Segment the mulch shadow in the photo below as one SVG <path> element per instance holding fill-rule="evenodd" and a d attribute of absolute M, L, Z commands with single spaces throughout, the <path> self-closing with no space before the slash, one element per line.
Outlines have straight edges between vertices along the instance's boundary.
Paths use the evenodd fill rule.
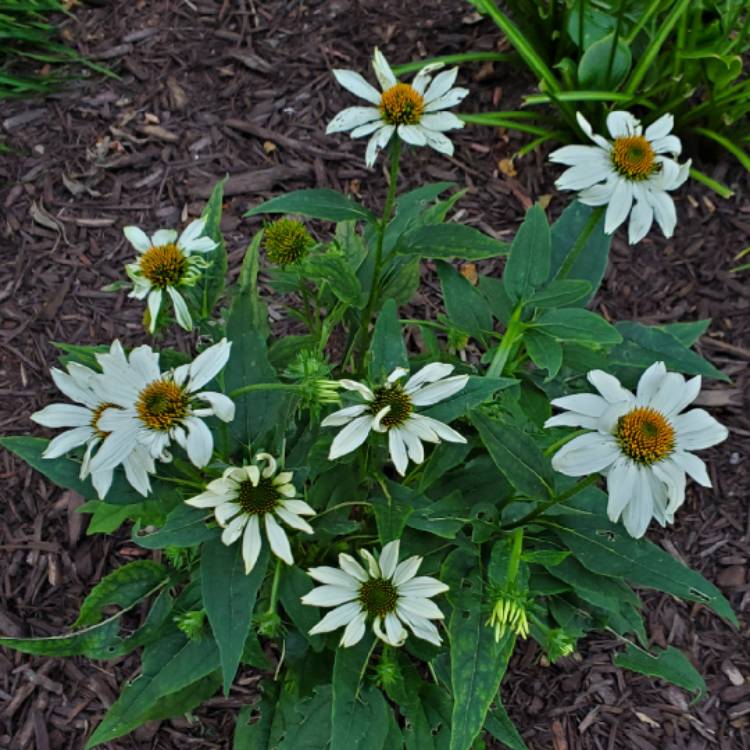
<path fill-rule="evenodd" d="M 261 221 L 240 219 L 248 206 L 285 189 L 332 186 L 378 206 L 386 183 L 381 164 L 372 172 L 363 167 L 364 143 L 323 135 L 328 118 L 354 100 L 332 82 L 330 67 L 365 69 L 375 43 L 394 61 L 498 46 L 496 30 L 457 1 L 435 0 L 426 6 L 391 1 L 205 0 L 139 0 L 131 3 L 97 3 L 80 11 L 64 28 L 83 53 L 116 69 L 121 79 L 87 78 L 44 100 L 3 103 L 0 122 L 17 155 L 0 157 L 0 351 L 0 434 L 36 432 L 27 416 L 57 396 L 47 373 L 57 354 L 51 342 L 99 343 L 117 337 L 127 344 L 143 341 L 140 305 L 99 289 L 119 277 L 131 253 L 121 233 L 123 225 L 170 226 L 198 214 L 212 180 L 229 174 L 223 226 L 235 275 L 249 236 Z M 734 379 L 730 386 L 708 382 L 700 399 L 733 431 L 728 441 L 707 453 L 714 489 L 694 486 L 672 529 L 651 531 L 651 538 L 720 586 L 740 615 L 743 627 L 737 632 L 700 607 L 648 592 L 644 597 L 648 631 L 653 644 L 685 649 L 708 681 L 709 696 L 695 705 L 684 691 L 613 667 L 618 641 L 603 634 L 580 644 L 579 654 L 555 666 L 543 666 L 533 643 L 519 647 L 503 686 L 503 702 L 533 750 L 749 748 L 750 658 L 746 615 L 750 601 L 747 569 L 750 552 L 748 372 L 750 319 L 748 277 L 730 274 L 733 255 L 750 242 L 749 177 L 732 161 L 713 167 L 712 176 L 729 182 L 737 193 L 731 201 L 720 200 L 692 181 L 677 195 L 679 222 L 675 238 L 666 241 L 655 232 L 633 250 L 615 236 L 610 266 L 595 307 L 610 320 L 637 318 L 646 324 L 711 317 L 713 323 L 698 350 Z M 74 620 L 82 597 L 106 571 L 145 554 L 123 535 L 86 537 L 79 497 L 55 488 L 4 451 L 0 463 L 5 510 L 0 516 L 0 632 L 11 635 L 60 633 Z M 33 658 L 2 650 L 0 657 L 0 747 L 78 748 L 139 663 L 135 657 L 104 663 Z M 411 151 L 405 161 L 404 187 L 446 178 L 470 189 L 458 205 L 461 219 L 503 238 L 511 235 L 534 200 L 551 195 L 550 212 L 556 216 L 569 201 L 552 188 L 556 172 L 537 153 L 515 162 L 515 177 L 497 168 L 520 144 L 514 135 L 469 127 L 456 136 L 456 156 L 448 160 L 426 150 Z M 255 696 L 259 675 L 245 670 L 228 698 L 214 697 L 192 718 L 155 723 L 113 743 L 110 748 L 228 748 L 236 710 Z M 514 68 L 495 65 L 461 74 L 472 91 L 465 110 L 511 109 L 534 82 Z M 414 304 L 415 315 L 435 315 L 434 269 L 426 263 L 424 284 Z M 179 332 L 171 343 L 187 349 L 191 339 Z M 272 304 L 271 311 L 279 332 L 286 324 Z"/>

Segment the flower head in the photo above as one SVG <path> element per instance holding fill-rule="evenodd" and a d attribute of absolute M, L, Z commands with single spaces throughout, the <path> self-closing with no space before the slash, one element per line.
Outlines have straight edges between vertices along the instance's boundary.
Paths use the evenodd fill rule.
<path fill-rule="evenodd" d="M 613 142 L 594 133 L 588 121 L 578 112 L 577 117 L 580 127 L 596 146 L 573 145 L 563 147 L 551 153 L 550 160 L 570 166 L 556 181 L 558 189 L 579 191 L 578 200 L 587 205 L 596 206 L 606 205 L 605 232 L 612 233 L 630 216 L 629 229 L 629 243 L 636 244 L 647 234 L 655 218 L 667 238 L 672 236 L 676 223 L 676 212 L 674 202 L 667 192 L 679 188 L 687 178 L 691 161 L 679 165 L 675 159 L 681 154 L 681 141 L 671 132 L 675 118 L 666 113 L 643 131 L 640 121 L 626 111 L 614 111 L 607 116 L 607 125 Z"/>
<path fill-rule="evenodd" d="M 227 423 L 234 418 L 235 406 L 230 398 L 220 393 L 201 390 L 224 366 L 229 358 L 231 343 L 224 339 L 197 356 L 193 362 L 162 373 L 159 366 L 159 354 L 146 345 L 137 347 L 127 357 L 118 340 L 113 343 L 109 353 L 96 355 L 104 374 L 96 386 L 101 399 L 113 406 L 104 410 L 98 424 L 107 435 L 92 462 L 92 470 L 102 470 L 115 466 L 122 455 L 143 445 L 153 458 L 170 460 L 167 449 L 173 439 L 186 450 L 191 462 L 200 469 L 210 461 L 213 450 L 213 436 L 203 419 L 212 415 Z"/>
<path fill-rule="evenodd" d="M 296 490 L 292 482 L 293 472 L 279 471 L 276 459 L 268 453 L 258 453 L 250 465 L 239 467 L 231 467 L 224 471 L 222 477 L 209 483 L 205 492 L 185 501 L 189 505 L 199 508 L 212 508 L 217 522 L 224 528 L 221 539 L 225 545 L 232 545 L 242 536 L 242 551 L 246 574 L 253 569 L 261 550 L 260 522 L 263 521 L 267 539 L 274 554 L 291 566 L 294 562 L 286 533 L 278 523 L 277 518 L 290 527 L 312 534 L 313 530 L 301 516 L 316 514 L 306 502 L 295 498 Z"/>
<path fill-rule="evenodd" d="M 575 649 L 576 639 L 561 628 L 546 628 L 543 633 L 542 645 L 550 662 L 554 663 L 560 659 L 569 656 L 574 653 Z"/>
<path fill-rule="evenodd" d="M 343 553 L 339 555 L 339 568 L 324 566 L 307 570 L 310 576 L 323 584 L 302 597 L 302 602 L 310 606 L 336 607 L 311 629 L 310 634 L 329 632 L 345 626 L 340 645 L 347 647 L 358 643 L 364 635 L 366 622 L 370 619 L 375 635 L 390 646 L 400 647 L 407 638 L 406 626 L 417 637 L 438 645 L 442 643 L 437 627 L 430 621 L 442 619 L 444 615 L 430 598 L 448 590 L 448 586 L 436 579 L 428 576 L 415 576 L 423 559 L 415 555 L 399 563 L 399 541 L 392 541 L 384 546 L 377 559 L 367 550 L 359 551 L 366 565 L 361 565 L 351 556 Z"/>
<path fill-rule="evenodd" d="M 297 263 L 303 259 L 315 242 L 303 223 L 292 219 L 284 218 L 264 226 L 263 241 L 266 255 L 271 262 L 279 266 L 284 266 Z"/>
<path fill-rule="evenodd" d="M 102 398 L 98 386 L 105 376 L 78 363 L 72 362 L 66 366 L 67 372 L 55 368 L 51 370 L 52 379 L 63 394 L 79 405 L 64 403 L 52 404 L 31 415 L 31 419 L 45 427 L 65 427 L 70 428 L 53 439 L 44 451 L 44 458 L 54 459 L 80 446 L 85 446 L 80 472 L 81 480 L 91 475 L 91 480 L 100 498 L 104 498 L 112 484 L 114 467 L 122 463 L 128 481 L 139 493 L 145 496 L 150 492 L 149 474 L 154 472 L 154 460 L 143 447 L 135 446 L 131 451 L 121 451 L 116 462 L 107 468 L 92 470 L 92 456 L 109 434 L 101 425 L 101 418 L 105 410 L 116 407 Z"/>
<path fill-rule="evenodd" d="M 445 110 L 461 102 L 469 92 L 463 88 L 453 88 L 458 72 L 457 67 L 442 72 L 432 79 L 432 74 L 442 67 L 442 63 L 429 64 L 421 69 L 410 84 L 398 82 L 382 52 L 375 48 L 372 65 L 381 88 L 380 93 L 358 73 L 350 70 L 333 70 L 334 75 L 339 83 L 350 92 L 369 102 L 371 106 L 350 107 L 337 114 L 327 127 L 326 133 L 351 131 L 352 138 L 371 135 L 366 151 L 366 163 L 369 168 L 374 165 L 379 150 L 385 147 L 395 133 L 405 142 L 415 146 L 428 146 L 448 156 L 453 155 L 453 145 L 443 132 L 463 127 L 463 122 L 453 114 Z"/>
<path fill-rule="evenodd" d="M 332 460 L 355 450 L 365 441 L 370 431 L 388 433 L 389 453 L 396 469 L 403 477 L 410 459 L 415 463 L 422 463 L 424 456 L 422 441 L 438 443 L 442 440 L 465 444 L 465 438 L 447 425 L 433 418 L 416 413 L 415 407 L 427 406 L 449 398 L 464 388 L 469 379 L 467 375 L 449 376 L 455 367 L 442 363 L 432 363 L 422 368 L 408 379 L 404 385 L 400 382 L 409 372 L 399 366 L 390 374 L 385 383 L 372 389 L 367 384 L 345 379 L 339 381 L 341 387 L 357 393 L 364 403 L 350 406 L 332 413 L 321 422 L 322 426 L 346 426 L 334 437 L 328 458 Z"/>
<path fill-rule="evenodd" d="M 647 369 L 640 378 L 635 395 L 623 387 L 615 377 L 600 370 L 589 371 L 587 378 L 600 394 L 578 394 L 555 399 L 552 404 L 566 411 L 547 420 L 544 427 L 563 426 L 581 427 L 591 431 L 565 444 L 552 458 L 553 469 L 569 476 L 581 476 L 601 471 L 606 476 L 609 496 L 607 512 L 611 521 L 616 523 L 621 516 L 628 533 L 637 538 L 643 536 L 653 516 L 662 526 L 673 521 L 675 512 L 684 502 L 686 473 L 703 486 L 712 486 L 704 463 L 689 451 L 710 447 L 722 441 L 728 436 L 728 430 L 701 408 L 682 412 L 699 394 L 702 377 L 697 376 L 686 382 L 681 374 L 667 372 L 664 363 L 656 362 Z"/>
<path fill-rule="evenodd" d="M 139 227 L 130 226 L 124 227 L 124 234 L 139 255 L 136 261 L 126 266 L 126 272 L 133 283 L 133 289 L 129 296 L 139 299 L 148 298 L 148 331 L 154 333 L 164 291 L 168 294 L 173 304 L 176 319 L 181 328 L 192 330 L 192 320 L 185 301 L 177 288 L 194 286 L 208 263 L 202 254 L 214 250 L 217 244 L 210 238 L 201 236 L 207 221 L 203 218 L 190 223 L 178 238 L 176 230 L 159 229 L 150 239 Z"/>

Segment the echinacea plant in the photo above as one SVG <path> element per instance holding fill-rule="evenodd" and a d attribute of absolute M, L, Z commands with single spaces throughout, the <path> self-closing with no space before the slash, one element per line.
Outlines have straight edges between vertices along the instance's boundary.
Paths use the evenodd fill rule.
<path fill-rule="evenodd" d="M 449 150 L 442 132 L 453 120 L 431 114 L 464 97 L 453 72 L 421 71 L 410 86 L 398 83 L 377 51 L 374 64 L 382 95 L 355 73 L 336 73 L 340 83 L 371 100 L 372 112 L 340 115 L 336 131 L 348 125 L 374 134 L 367 160 L 380 148 L 389 148 L 392 178 L 380 212 L 332 189 L 283 193 L 246 213 L 294 216 L 256 229 L 233 285 L 226 289 L 227 253 L 219 230 L 223 183 L 216 185 L 202 217 L 190 224 L 179 240 L 173 232 L 127 234 L 144 257 L 173 258 L 190 277 L 151 275 L 151 289 L 183 289 L 187 316 L 176 301 L 177 322 L 199 332 L 194 357 L 166 346 L 60 346 L 62 366 L 50 375 L 71 403 L 49 405 L 32 417 L 45 428 L 67 428 L 55 437 L 6 436 L 0 442 L 56 484 L 82 494 L 96 527 L 114 530 L 127 519 L 138 557 L 107 573 L 88 595 L 70 632 L 50 637 L 0 638 L 0 645 L 28 653 L 110 660 L 142 648 L 142 675 L 129 682 L 85 743 L 88 749 L 108 742 L 152 719 L 189 712 L 220 690 L 227 694 L 243 667 L 261 673 L 261 694 L 237 714 L 234 748 L 399 750 L 414 747 L 471 750 L 488 735 L 513 748 L 526 747 L 503 709 L 499 688 L 518 639 L 534 639 L 549 662 L 564 663 L 590 631 L 605 629 L 624 644 L 615 662 L 702 694 L 706 683 L 681 651 L 651 648 L 636 588 L 657 588 L 736 624 L 735 613 L 716 587 L 644 537 L 651 520 L 671 525 L 686 496 L 687 476 L 708 487 L 705 467 L 692 452 L 724 440 L 727 431 L 702 409 L 684 410 L 697 397 L 703 378 L 728 378 L 690 348 L 708 326 L 708 320 L 650 326 L 627 320 L 613 324 L 586 307 L 602 281 L 611 241 L 591 207 L 574 201 L 551 227 L 541 206 L 531 207 L 510 246 L 447 217 L 457 199 L 450 183 L 426 184 L 398 194 L 401 142 Z M 430 320 L 403 318 L 399 311 L 414 295 L 425 258 L 437 269 L 443 313 Z M 262 272 L 276 307 L 298 324 L 295 335 L 275 336 L 257 280 Z M 457 271 L 451 260 L 487 261 L 475 285 Z M 169 332 L 156 296 L 146 321 L 148 332 Z M 651 147 L 676 152 L 663 127 Z"/>

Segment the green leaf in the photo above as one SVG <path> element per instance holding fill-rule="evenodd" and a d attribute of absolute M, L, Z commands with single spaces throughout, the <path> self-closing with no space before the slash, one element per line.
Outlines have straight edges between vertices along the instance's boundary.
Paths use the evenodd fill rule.
<path fill-rule="evenodd" d="M 204 258 L 210 262 L 210 266 L 204 270 L 200 280 L 195 288 L 200 299 L 200 309 L 202 319 L 207 321 L 224 289 L 227 266 L 227 253 L 220 227 L 222 209 L 223 193 L 225 178 L 217 182 L 213 189 L 202 215 L 206 220 L 203 235 L 211 238 L 217 245 L 213 251 L 204 254 Z"/>
<path fill-rule="evenodd" d="M 480 412 L 473 412 L 470 418 L 479 432 L 480 437 L 497 467 L 514 487 L 521 493 L 530 498 L 542 499 L 553 495 L 554 475 L 548 458 L 544 455 L 531 437 L 508 422 L 490 418 Z"/>
<path fill-rule="evenodd" d="M 169 513 L 163 526 L 156 531 L 140 535 L 138 524 L 133 529 L 131 540 L 145 549 L 163 549 L 169 546 L 189 547 L 219 537 L 220 530 L 216 527 L 206 527 L 206 520 L 210 518 L 205 509 L 199 509 L 182 503 Z"/>
<path fill-rule="evenodd" d="M 616 328 L 625 339 L 626 343 L 632 342 L 645 351 L 636 357 L 634 350 L 622 347 L 615 353 L 615 357 L 628 351 L 632 353 L 630 358 L 633 365 L 642 365 L 647 366 L 654 361 L 662 360 L 669 369 L 692 375 L 698 374 L 728 382 L 730 378 L 707 361 L 691 350 L 670 332 L 631 321 L 626 321 L 616 324 Z M 651 356 L 651 362 L 645 364 Z"/>
<path fill-rule="evenodd" d="M 398 305 L 407 304 L 416 292 L 421 280 L 420 259 L 407 256 L 401 256 L 390 261 L 381 279 L 380 300 L 384 301 L 392 298 Z"/>
<path fill-rule="evenodd" d="M 395 254 L 414 255 L 425 258 L 440 259 L 460 258 L 466 260 L 477 260 L 496 257 L 507 254 L 509 246 L 496 240 L 468 225 L 453 223 L 416 226 L 401 235 L 394 249 Z"/>
<path fill-rule="evenodd" d="M 603 215 L 590 235 L 568 274 L 568 278 L 588 281 L 591 285 L 591 291 L 577 302 L 579 306 L 585 306 L 593 297 L 600 285 L 607 266 L 612 236 L 603 233 L 604 219 Z M 594 209 L 574 200 L 564 211 L 551 228 L 552 254 L 550 273 L 550 280 L 555 277 L 588 223 Z"/>
<path fill-rule="evenodd" d="M 413 491 L 395 482 L 384 480 L 390 496 L 371 495 L 370 499 L 375 517 L 379 539 L 382 545 L 401 537 L 405 524 L 414 510 L 412 502 L 413 496 Z"/>
<path fill-rule="evenodd" d="M 487 301 L 493 316 L 499 321 L 507 325 L 513 313 L 514 306 L 507 293 L 504 285 L 501 279 L 480 275 L 479 277 L 478 286 L 480 293 L 484 296 Z"/>
<path fill-rule="evenodd" d="M 318 278 L 327 282 L 335 296 L 347 305 L 354 307 L 363 307 L 365 303 L 360 282 L 351 267 L 347 262 L 343 255 L 329 251 L 328 253 L 308 256 L 304 263 L 306 272 L 311 278 Z"/>
<path fill-rule="evenodd" d="M 388 299 L 384 305 L 377 319 L 369 351 L 369 372 L 371 381 L 375 383 L 383 381 L 395 367 L 408 367 L 408 360 L 396 304 L 393 299 Z"/>
<path fill-rule="evenodd" d="M 549 371 L 545 381 L 551 381 L 558 373 L 562 364 L 563 356 L 562 346 L 556 339 L 540 331 L 536 331 L 532 329 L 524 333 L 523 340 L 530 358 L 537 367 Z"/>
<path fill-rule="evenodd" d="M 102 608 L 115 604 L 125 607 L 134 601 L 144 598 L 169 577 L 168 571 L 161 564 L 148 560 L 139 560 L 121 566 L 102 578 L 85 599 L 73 627 L 84 627 L 99 623 L 103 618 Z"/>
<path fill-rule="evenodd" d="M 50 441 L 46 439 L 23 436 L 0 437 L 0 445 L 17 455 L 40 473 L 62 488 L 73 490 L 88 499 L 97 499 L 97 494 L 89 479 L 83 480 L 79 479 L 81 463 L 65 456 L 53 459 L 44 459 L 43 453 Z M 115 471 L 112 486 L 107 494 L 106 502 L 118 505 L 143 502 L 143 498 L 127 481 L 123 471 L 119 468 Z M 154 491 L 158 492 L 160 487 L 154 486 Z"/>
<path fill-rule="evenodd" d="M 223 692 L 227 695 L 238 669 L 248 634 L 258 591 L 263 581 L 268 561 L 268 547 L 262 544 L 261 552 L 250 574 L 246 574 L 242 551 L 242 543 L 238 542 L 230 546 L 225 545 L 220 538 L 204 543 L 201 554 L 201 577 L 203 602 L 213 634 L 218 645 L 223 676 Z"/>
<path fill-rule="evenodd" d="M 622 337 L 617 329 L 607 322 L 600 316 L 587 310 L 576 308 L 562 308 L 558 309 L 544 310 L 533 323 L 529 324 L 532 328 L 563 341 L 578 342 L 606 346 L 621 343 Z"/>
<path fill-rule="evenodd" d="M 141 673 L 134 681 L 126 686 L 118 699 L 111 707 L 86 744 L 86 750 L 121 736 L 131 731 L 142 723 L 158 699 L 176 692 L 210 674 L 219 667 L 219 657 L 216 645 L 212 639 L 188 640 L 179 632 L 173 632 L 144 650 Z"/>
<path fill-rule="evenodd" d="M 256 233 L 246 250 L 237 283 L 235 287 L 227 320 L 227 327 L 226 332 L 229 339 L 234 340 L 247 331 L 252 330 L 256 331 L 265 338 L 270 334 L 267 306 L 261 301 L 258 291 L 257 282 L 259 267 L 259 249 L 263 234 L 263 231 Z"/>
<path fill-rule="evenodd" d="M 283 691 L 275 712 L 268 746 L 259 745 L 257 749 L 268 750 L 319 750 L 327 748 L 331 735 L 331 686 L 315 686 L 312 696 L 301 700 L 296 695 Z M 248 750 L 256 750 L 252 744 Z"/>
<path fill-rule="evenodd" d="M 497 701 L 494 707 L 488 714 L 485 723 L 485 729 L 497 740 L 510 750 L 529 750 L 501 702 Z"/>
<path fill-rule="evenodd" d="M 528 299 L 547 279 L 549 273 L 551 253 L 551 239 L 550 230 L 543 208 L 536 203 L 527 213 L 510 247 L 510 252 L 503 275 L 503 282 L 509 298 L 514 302 Z"/>
<path fill-rule="evenodd" d="M 442 289 L 445 307 L 450 322 L 462 331 L 467 332 L 483 344 L 486 340 L 486 335 L 493 330 L 493 324 L 492 315 L 488 304 L 481 293 L 474 287 L 450 265 L 440 260 L 436 265 Z"/>
<path fill-rule="evenodd" d="M 629 47 L 621 37 L 616 40 L 614 34 L 609 34 L 590 45 L 580 59 L 578 66 L 578 82 L 581 87 L 593 89 L 616 89 L 626 77 L 632 64 L 632 55 Z"/>
<path fill-rule="evenodd" d="M 629 644 L 623 653 L 615 654 L 614 661 L 616 666 L 643 674 L 648 676 L 661 678 L 695 694 L 695 700 L 702 698 L 706 693 L 706 684 L 702 676 L 688 659 L 684 653 L 671 646 L 654 654 L 649 653 L 641 649 Z"/>
<path fill-rule="evenodd" d="M 645 539 L 632 539 L 622 526 L 610 523 L 603 515 L 607 504 L 607 495 L 596 488 L 589 488 L 572 500 L 570 505 L 587 512 L 561 516 L 553 525 L 555 533 L 567 549 L 588 569 L 599 574 L 623 578 L 633 585 L 651 588 L 668 593 L 689 601 L 696 601 L 710 608 L 726 620 L 737 627 L 738 621 L 730 604 L 716 587 L 700 575 Z"/>
<path fill-rule="evenodd" d="M 411 509 L 406 523 L 409 527 L 414 528 L 448 539 L 454 539 L 459 530 L 468 523 L 468 514 L 467 503 L 460 491 L 456 490 L 444 497 L 421 508 Z"/>
<path fill-rule="evenodd" d="M 537 291 L 528 301 L 529 306 L 540 308 L 564 307 L 590 296 L 592 289 L 592 285 L 588 280 L 572 279 L 563 279 L 559 280 L 553 280 Z"/>
<path fill-rule="evenodd" d="M 566 30 L 570 37 L 577 46 L 585 49 L 589 47 L 595 42 L 613 32 L 618 20 L 612 15 L 603 12 L 586 3 L 576 3 L 571 9 L 567 17 Z M 583 7 L 583 22 L 580 18 L 581 9 Z M 578 32 L 583 29 L 583 41 Z"/>
<path fill-rule="evenodd" d="M 301 604 L 301 598 L 311 590 L 317 584 L 304 572 L 295 566 L 284 566 L 282 569 L 279 590 L 279 597 L 285 611 L 294 625 L 312 646 L 314 650 L 319 651 L 323 649 L 323 639 L 321 635 L 309 635 L 308 631 L 314 627 L 321 618 L 318 608 Z"/>
<path fill-rule="evenodd" d="M 224 372 L 226 393 L 248 385 L 258 383 L 273 383 L 278 381 L 276 373 L 269 363 L 267 348 L 264 336 L 258 331 L 250 330 L 233 339 L 230 357 Z M 279 416 L 286 396 L 278 391 L 252 391 L 235 399 L 235 418 L 229 425 L 229 430 L 236 442 L 244 446 L 250 445 L 267 432 L 276 428 L 279 424 Z"/>
<path fill-rule="evenodd" d="M 221 684 L 221 672 L 217 670 L 211 674 L 196 681 L 175 692 L 159 698 L 143 717 L 143 722 L 150 721 L 158 721 L 174 717 L 184 716 L 213 696 Z"/>
<path fill-rule="evenodd" d="M 655 327 L 670 334 L 679 340 L 684 346 L 689 347 L 696 343 L 709 327 L 711 323 L 711 319 L 704 319 L 695 321 L 670 323 Z"/>
<path fill-rule="evenodd" d="M 276 705 L 280 690 L 278 681 L 266 680 L 261 683 L 262 693 L 259 703 L 253 706 L 244 706 L 240 711 L 236 721 L 233 742 L 233 750 L 269 750 L 270 737 L 272 725 L 276 709 Z M 253 713 L 260 713 L 259 718 L 251 725 L 249 721 Z"/>
<path fill-rule="evenodd" d="M 518 381 L 511 378 L 492 378 L 481 376 L 470 376 L 467 385 L 453 397 L 424 409 L 423 414 L 444 422 L 450 422 L 460 417 L 467 415 L 469 411 L 488 401 L 495 392 L 514 386 Z"/>
<path fill-rule="evenodd" d="M 348 648 L 337 648 L 335 657 L 332 681 L 332 700 L 330 750 L 381 750 L 388 732 L 388 708 L 380 691 L 372 687 L 360 690 L 360 684 L 369 660 L 374 637 L 370 632 L 357 644 Z"/>
<path fill-rule="evenodd" d="M 483 593 L 484 585 L 479 558 L 462 550 L 456 550 L 447 557 L 440 578 L 451 586 L 448 597 L 454 607 L 448 625 L 450 645 L 451 683 L 454 687 L 454 699 L 451 722 L 450 750 L 469 750 L 482 729 L 488 710 L 497 693 L 515 644 L 515 635 L 508 633 L 500 642 L 495 641 L 493 629 L 486 626 L 487 613 L 483 608 Z"/>
<path fill-rule="evenodd" d="M 271 199 L 251 209 L 244 214 L 245 217 L 268 213 L 284 213 L 301 215 L 334 222 L 353 220 L 377 221 L 376 217 L 364 207 L 338 192 L 330 189 L 306 189 L 290 192 Z"/>

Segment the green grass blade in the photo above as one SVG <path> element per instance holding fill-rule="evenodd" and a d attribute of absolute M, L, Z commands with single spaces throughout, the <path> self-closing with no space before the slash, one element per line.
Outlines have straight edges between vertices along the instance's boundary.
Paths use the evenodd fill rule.
<path fill-rule="evenodd" d="M 393 65 L 392 68 L 394 73 L 399 76 L 418 71 L 427 65 L 435 63 L 442 63 L 446 65 L 459 65 L 467 63 L 493 61 L 500 62 L 511 62 L 518 59 L 515 55 L 507 53 L 483 52 L 475 51 L 477 52 L 471 52 L 439 56 L 421 60 L 417 60 L 399 65 Z"/>
<path fill-rule="evenodd" d="M 720 196 L 725 199 L 731 198 L 735 193 L 725 185 L 709 177 L 704 173 L 692 167 L 691 166 L 689 173 L 692 178 L 708 187 Z"/>

